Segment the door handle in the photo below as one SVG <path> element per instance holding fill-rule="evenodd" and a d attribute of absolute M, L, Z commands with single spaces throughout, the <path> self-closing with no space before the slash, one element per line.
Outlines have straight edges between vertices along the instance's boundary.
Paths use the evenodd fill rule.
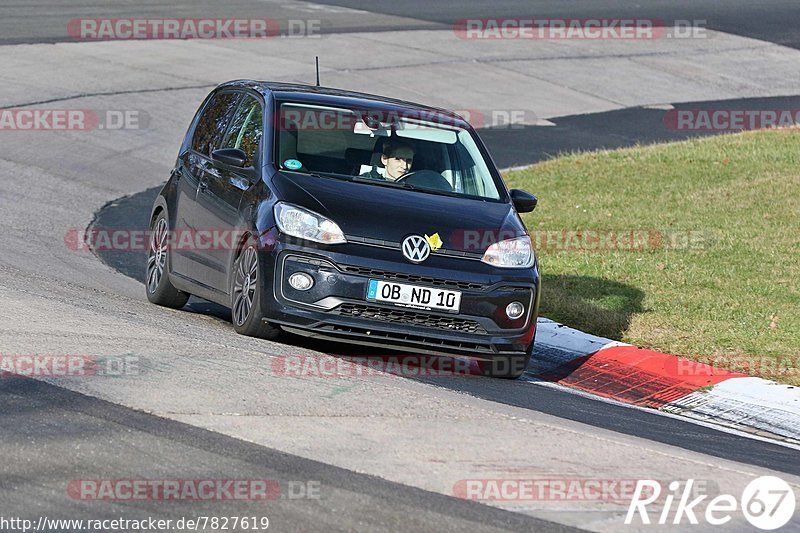
<path fill-rule="evenodd" d="M 198 189 L 204 192 L 208 190 L 209 184 L 207 179 L 203 178 L 199 181 Z"/>
<path fill-rule="evenodd" d="M 212 166 L 207 164 L 208 165 L 204 165 L 203 170 L 203 174 L 219 179 L 221 177 L 219 172 L 217 169 Z"/>

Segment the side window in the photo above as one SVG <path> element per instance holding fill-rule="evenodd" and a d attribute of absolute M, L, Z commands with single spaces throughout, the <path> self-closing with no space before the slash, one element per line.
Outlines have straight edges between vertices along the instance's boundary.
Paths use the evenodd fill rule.
<path fill-rule="evenodd" d="M 199 120 L 195 130 L 192 142 L 192 149 L 207 156 L 214 150 L 220 147 L 222 139 L 228 124 L 228 118 L 238 102 L 239 94 L 230 92 L 218 94 L 209 102 Z"/>
<path fill-rule="evenodd" d="M 262 107 L 259 101 L 250 95 L 246 95 L 233 117 L 231 124 L 222 147 L 227 148 L 238 148 L 244 151 L 246 156 L 245 166 L 251 166 L 257 158 L 260 140 L 263 134 L 263 120 Z"/>

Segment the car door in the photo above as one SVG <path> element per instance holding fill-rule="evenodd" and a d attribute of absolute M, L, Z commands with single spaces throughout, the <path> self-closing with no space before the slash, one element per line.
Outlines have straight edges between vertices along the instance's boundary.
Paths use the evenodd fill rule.
<path fill-rule="evenodd" d="M 208 251 L 204 256 L 205 261 L 194 263 L 193 277 L 212 288 L 228 293 L 228 271 L 237 242 L 237 231 L 241 229 L 239 205 L 244 192 L 257 180 L 260 169 L 260 150 L 263 133 L 263 105 L 256 94 L 244 93 L 218 148 L 223 149 L 241 149 L 245 155 L 244 167 L 240 169 L 218 164 L 206 169 L 205 182 L 201 181 L 197 197 L 197 218 L 208 228 L 213 228 L 213 241 Z"/>
<path fill-rule="evenodd" d="M 173 249 L 173 271 L 203 283 L 196 276 L 198 269 L 196 265 L 209 262 L 203 245 L 204 235 L 209 228 L 204 227 L 206 223 L 197 207 L 197 198 L 202 188 L 207 186 L 209 178 L 207 174 L 211 168 L 211 153 L 221 145 L 230 120 L 239 102 L 240 93 L 233 91 L 218 92 L 208 100 L 195 127 L 190 148 L 179 157 L 177 172 L 179 172 L 177 208 Z"/>

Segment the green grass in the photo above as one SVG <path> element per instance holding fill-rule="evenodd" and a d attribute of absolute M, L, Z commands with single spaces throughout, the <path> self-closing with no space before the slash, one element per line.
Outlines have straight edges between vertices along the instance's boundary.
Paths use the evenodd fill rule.
<path fill-rule="evenodd" d="M 595 334 L 799 385 L 797 365 L 800 355 L 800 130 L 777 130 L 728 135 L 676 143 L 618 150 L 568 155 L 506 174 L 508 186 L 526 189 L 539 197 L 538 208 L 523 218 L 535 239 L 540 241 L 539 258 L 543 276 L 542 315 Z M 575 250 L 541 237 L 549 231 L 620 231 L 654 231 L 645 249 L 611 250 Z M 664 246 L 670 235 L 692 237 L 693 241 Z"/>

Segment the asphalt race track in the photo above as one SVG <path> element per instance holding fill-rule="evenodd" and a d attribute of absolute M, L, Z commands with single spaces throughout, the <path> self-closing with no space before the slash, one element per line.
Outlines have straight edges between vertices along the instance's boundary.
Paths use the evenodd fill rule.
<path fill-rule="evenodd" d="M 127 364 L 121 372 L 34 380 L 0 373 L 0 517 L 84 519 L 266 516 L 276 531 L 619 531 L 629 502 L 618 499 L 472 501 L 456 496 L 467 480 L 700 480 L 715 493 L 738 494 L 756 476 L 775 475 L 800 488 L 799 448 L 589 397 L 525 377 L 517 381 L 444 377 L 357 376 L 344 378 L 287 377 L 273 371 L 281 357 L 326 359 L 375 354 L 371 349 L 288 336 L 276 343 L 235 335 L 227 309 L 193 298 L 181 312 L 149 305 L 142 288 L 144 252 L 75 250 L 69 236 L 87 229 L 145 229 L 152 200 L 168 175 L 183 133 L 199 102 L 217 82 L 242 76 L 310 82 L 313 55 L 323 55 L 323 83 L 462 109 L 523 109 L 534 119 L 511 128 L 483 128 L 480 133 L 501 168 L 533 163 L 563 152 L 656 143 L 709 134 L 665 128 L 665 113 L 673 109 L 800 109 L 800 2 L 651 1 L 644 7 L 609 0 L 578 2 L 409 2 L 236 0 L 229 2 L 54 2 L 0 4 L 0 108 L 134 110 L 145 119 L 141 128 L 61 132 L 0 130 L 0 341 L 0 355 L 78 355 Z M 666 20 L 706 20 L 712 37 L 698 43 L 465 43 L 453 37 L 452 23 L 466 17 L 648 17 Z M 322 20 L 319 39 L 199 42 L 195 41 L 80 42 L 67 32 L 68 21 L 83 17 L 265 17 Z M 161 501 L 101 501 L 78 497 L 72 487 L 84 480 L 244 480 L 275 482 L 279 493 L 266 501 Z M 740 512 L 727 530 L 750 531 Z M 683 531 L 686 524 L 659 526 L 663 531 Z M 783 530 L 800 531 L 797 517 Z M 639 522 L 629 531 L 651 531 Z M 696 531 L 719 531 L 705 523 Z M 601 74 L 615 68 L 619 79 Z"/>
<path fill-rule="evenodd" d="M 527 516 L 491 508 L 394 483 L 272 450 L 215 433 L 132 410 L 32 380 L 11 378 L 3 381 L 0 391 L 8 427 L 4 432 L 6 473 L 3 490 L 17 492 L 4 500 L 6 508 L 19 509 L 23 506 L 36 506 L 51 517 L 72 515 L 76 511 L 74 502 L 65 502 L 57 496 L 45 497 L 40 491 L 30 492 L 25 486 L 32 480 L 58 494 L 48 470 L 40 472 L 20 471 L 18 466 L 28 461 L 31 453 L 23 444 L 33 441 L 40 445 L 36 455 L 47 469 L 56 467 L 58 458 L 71 457 L 67 473 L 77 479 L 88 470 L 117 477 L 128 475 L 134 480 L 143 467 L 163 473 L 165 479 L 180 478 L 190 471 L 200 479 L 214 479 L 221 473 L 239 479 L 280 480 L 284 494 L 269 506 L 269 519 L 283 530 L 304 531 L 315 529 L 346 531 L 361 529 L 380 531 L 429 529 L 433 523 L 438 531 L 485 531 L 524 530 L 569 531 L 573 529 Z M 168 507 L 150 500 L 135 510 L 175 521 L 184 516 L 264 515 L 264 502 L 184 502 Z M 325 493 L 324 499 L 305 499 L 297 488 L 293 496 L 285 490 L 292 482 L 309 479 L 318 484 L 305 487 Z M 111 504 L 100 507 L 98 518 L 124 516 L 132 510 Z M 342 509 L 370 509 L 369 513 L 341 516 Z M 37 422 L 30 424 L 30 411 L 36 411 Z"/>

